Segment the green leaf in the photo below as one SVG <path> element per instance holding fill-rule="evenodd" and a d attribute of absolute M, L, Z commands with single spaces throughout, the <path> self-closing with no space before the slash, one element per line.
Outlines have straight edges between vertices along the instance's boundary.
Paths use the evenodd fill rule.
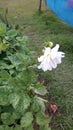
<path fill-rule="evenodd" d="M 13 127 L 11 127 L 5 126 L 4 130 L 14 130 Z"/>
<path fill-rule="evenodd" d="M 21 118 L 21 116 L 20 116 L 18 112 L 17 114 L 15 110 L 12 114 L 13 118 L 16 120 Z"/>
<path fill-rule="evenodd" d="M 13 130 L 13 128 L 6 125 L 0 125 L 0 130 Z"/>
<path fill-rule="evenodd" d="M 25 70 L 19 74 L 17 78 L 19 79 L 17 80 L 21 80 L 24 84 L 24 85 L 28 85 L 35 82 L 36 80 L 36 76 L 34 72 L 30 70 L 31 71 L 27 70 Z"/>
<path fill-rule="evenodd" d="M 26 68 L 26 66 L 23 62 L 22 60 L 22 63 L 17 65 L 16 68 L 17 71 L 21 72 L 25 70 Z"/>
<path fill-rule="evenodd" d="M 0 105 L 5 106 L 5 105 L 9 105 L 8 99 L 8 95 L 5 93 L 0 93 Z"/>
<path fill-rule="evenodd" d="M 37 94 L 41 95 L 45 95 L 47 92 L 46 87 L 41 84 L 42 83 L 38 83 L 34 86 L 36 87 L 32 87 L 32 90 Z"/>
<path fill-rule="evenodd" d="M 21 126 L 20 125 L 16 125 L 13 129 L 14 130 L 22 130 Z"/>
<path fill-rule="evenodd" d="M 41 112 L 45 112 L 45 102 L 44 104 L 45 100 L 39 97 L 35 96 L 33 99 L 33 101 L 31 107 L 31 111 L 34 112 L 38 112 L 40 109 Z"/>
<path fill-rule="evenodd" d="M 28 41 L 28 37 L 26 36 L 22 36 L 24 37 L 16 37 L 17 41 L 21 43 L 26 43 Z"/>
<path fill-rule="evenodd" d="M 9 30 L 6 34 L 8 37 L 13 38 L 17 36 L 17 31 L 14 29 L 10 29 L 12 30 Z"/>
<path fill-rule="evenodd" d="M 37 124 L 42 126 L 45 125 L 46 126 L 49 122 L 50 124 L 50 117 L 45 115 L 44 113 L 39 112 L 38 114 L 37 112 L 36 119 Z"/>
<path fill-rule="evenodd" d="M 8 58 L 15 67 L 22 63 L 22 61 L 21 57 L 19 53 L 16 53 L 16 54 L 9 56 L 8 57 Z"/>
<path fill-rule="evenodd" d="M 27 94 L 23 93 L 20 94 L 21 97 L 19 102 L 16 108 L 16 111 L 22 114 L 24 113 L 26 109 L 30 106 L 31 99 L 30 98 Z"/>
<path fill-rule="evenodd" d="M 4 129 L 3 125 L 0 125 L 0 130 L 4 130 Z"/>
<path fill-rule="evenodd" d="M 40 126 L 39 130 L 50 130 L 52 129 L 48 126 L 50 125 L 45 125 L 47 126 Z"/>
<path fill-rule="evenodd" d="M 7 71 L 3 70 L 1 70 L 0 73 L 0 80 L 8 80 L 10 77 L 9 73 Z"/>
<path fill-rule="evenodd" d="M 25 129 L 28 130 L 34 130 L 32 123 L 31 125 L 30 125 Z"/>
<path fill-rule="evenodd" d="M 4 23 L 0 23 L 0 36 L 4 36 L 4 35 L 6 32 L 6 25 Z"/>
<path fill-rule="evenodd" d="M 7 112 L 3 113 L 2 112 L 1 117 L 3 124 L 5 124 L 9 125 L 14 123 L 14 118 L 13 118 L 11 113 L 5 113 Z"/>
<path fill-rule="evenodd" d="M 3 60 L 0 60 L 0 69 L 5 69 L 6 68 L 7 70 L 8 66 Z"/>
<path fill-rule="evenodd" d="M 8 70 L 13 68 L 14 66 L 13 65 L 9 65 L 4 62 L 1 60 L 0 63 L 0 69 L 3 69 L 1 70 L 6 69 Z"/>
<path fill-rule="evenodd" d="M 16 108 L 19 102 L 20 98 L 20 97 L 17 93 L 14 93 L 10 94 L 8 98 L 10 103 L 10 105 L 11 103 L 13 107 Z"/>
<path fill-rule="evenodd" d="M 14 130 L 13 127 L 10 127 L 6 126 L 5 125 L 4 130 Z"/>
<path fill-rule="evenodd" d="M 7 113 L 13 113 L 14 110 L 13 107 L 9 104 L 7 105 L 2 106 L 2 113 L 6 112 Z"/>
<path fill-rule="evenodd" d="M 39 107 L 41 112 L 45 112 L 45 102 L 47 102 L 47 101 L 39 97 L 35 96 L 36 101 L 36 105 L 37 103 Z"/>
<path fill-rule="evenodd" d="M 33 101 L 31 107 L 31 111 L 34 112 L 38 112 L 40 110 L 40 106 L 39 106 L 37 101 L 36 98 L 33 98 Z"/>
<path fill-rule="evenodd" d="M 0 50 L 5 51 L 6 51 L 6 50 L 9 46 L 9 44 L 4 43 L 0 43 Z"/>
<path fill-rule="evenodd" d="M 21 127 L 25 127 L 24 128 L 29 126 L 32 122 L 33 120 L 33 116 L 31 112 L 27 112 L 21 119 Z"/>
<path fill-rule="evenodd" d="M 13 91 L 20 93 L 19 92 L 21 91 L 22 92 L 27 89 L 27 87 L 22 80 L 18 79 L 17 77 L 15 78 L 11 77 L 8 81 L 8 85 L 12 92 Z M 20 95 L 20 97 L 21 97 L 21 96 Z"/>

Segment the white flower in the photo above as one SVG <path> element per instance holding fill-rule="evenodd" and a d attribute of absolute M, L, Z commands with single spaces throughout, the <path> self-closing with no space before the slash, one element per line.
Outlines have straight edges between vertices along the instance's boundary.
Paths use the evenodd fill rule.
<path fill-rule="evenodd" d="M 38 62 L 41 62 L 39 66 L 38 65 L 38 69 L 42 69 L 44 71 L 50 70 L 50 71 L 58 66 L 56 65 L 61 63 L 61 59 L 64 57 L 65 53 L 58 51 L 59 49 L 59 44 L 58 44 L 53 48 L 52 49 L 49 47 L 45 47 L 44 54 L 45 55 L 43 55 L 38 58 Z"/>

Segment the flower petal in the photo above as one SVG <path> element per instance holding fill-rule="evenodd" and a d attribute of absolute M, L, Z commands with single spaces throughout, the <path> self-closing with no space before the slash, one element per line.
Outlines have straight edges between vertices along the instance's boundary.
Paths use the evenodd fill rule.
<path fill-rule="evenodd" d="M 42 62 L 44 58 L 44 56 L 40 56 L 38 59 L 38 62 Z"/>
<path fill-rule="evenodd" d="M 54 58 L 58 55 L 57 54 L 59 48 L 59 44 L 57 44 L 53 49 L 52 47 L 51 54 L 51 59 L 56 59 Z"/>
<path fill-rule="evenodd" d="M 46 47 L 44 51 L 44 55 L 40 56 L 38 59 L 39 62 L 41 62 L 39 66 L 38 65 L 38 69 L 42 69 L 44 71 L 50 70 L 51 72 L 51 70 L 56 68 L 58 63 L 59 65 L 62 61 L 62 59 L 65 55 L 65 53 L 58 51 L 59 47 L 59 44 L 58 44 L 53 48 L 51 49 L 50 47 Z"/>

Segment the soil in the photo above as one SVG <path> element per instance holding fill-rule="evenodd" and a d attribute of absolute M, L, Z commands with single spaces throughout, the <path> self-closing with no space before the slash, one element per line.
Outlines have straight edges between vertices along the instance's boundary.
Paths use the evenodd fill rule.
<path fill-rule="evenodd" d="M 48 100 L 49 102 L 50 103 L 46 103 L 45 106 L 45 114 L 49 116 L 50 116 L 51 120 L 50 124 L 47 125 L 50 125 L 50 127 L 54 127 L 55 121 L 56 116 L 62 113 L 61 109 L 60 111 L 58 107 L 58 106 L 52 99 L 51 94 L 50 96 L 48 92 L 45 96 L 42 96 L 38 95 L 38 96 Z M 50 86 L 50 82 L 48 81 L 47 83 L 46 81 L 40 74 L 38 77 L 38 81 L 41 83 L 47 88 L 47 85 L 49 87 Z M 39 126 L 35 123 L 34 124 L 34 130 L 38 130 Z"/>

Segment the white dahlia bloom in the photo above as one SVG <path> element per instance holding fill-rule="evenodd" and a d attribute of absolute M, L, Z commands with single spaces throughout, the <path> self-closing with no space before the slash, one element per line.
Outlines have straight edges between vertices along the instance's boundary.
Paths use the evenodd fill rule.
<path fill-rule="evenodd" d="M 44 55 L 43 55 L 38 58 L 38 62 L 41 62 L 39 66 L 38 65 L 38 69 L 42 69 L 44 71 L 50 70 L 51 72 L 51 70 L 56 68 L 58 63 L 59 65 L 62 61 L 63 56 L 64 58 L 65 53 L 58 51 L 59 49 L 59 44 L 55 44 L 57 45 L 51 49 L 50 47 L 45 47 L 44 51 Z"/>

